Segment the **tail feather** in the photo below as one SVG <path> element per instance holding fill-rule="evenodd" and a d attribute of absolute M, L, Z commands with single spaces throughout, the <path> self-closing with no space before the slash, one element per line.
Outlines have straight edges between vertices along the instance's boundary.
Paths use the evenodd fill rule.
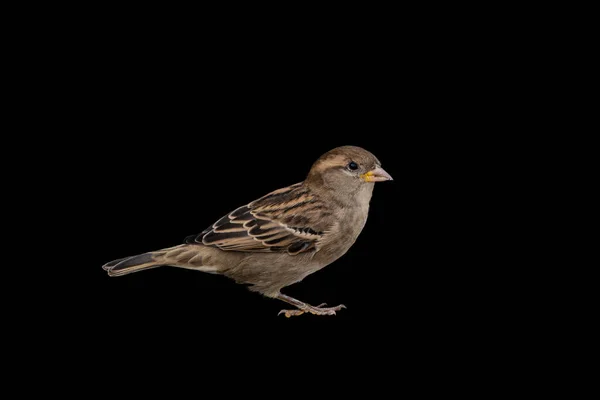
<path fill-rule="evenodd" d="M 194 245 L 179 245 L 173 247 L 115 260 L 105 264 L 102 268 L 107 271 L 109 276 L 119 276 L 166 265 L 197 270 L 209 273 L 221 273 L 221 269 L 211 263 L 211 257 L 207 257 L 206 250 L 202 246 Z"/>
<path fill-rule="evenodd" d="M 161 266 L 163 264 L 155 260 L 154 254 L 150 252 L 134 256 L 128 257 L 112 261 L 104 265 L 102 268 L 107 271 L 109 276 L 119 276 Z"/>
<path fill-rule="evenodd" d="M 111 268 L 115 266 L 122 261 L 132 257 L 125 257 L 120 259 L 119 259 L 111 261 L 112 262 L 107 263 L 101 267 L 106 271 L 109 271 Z"/>

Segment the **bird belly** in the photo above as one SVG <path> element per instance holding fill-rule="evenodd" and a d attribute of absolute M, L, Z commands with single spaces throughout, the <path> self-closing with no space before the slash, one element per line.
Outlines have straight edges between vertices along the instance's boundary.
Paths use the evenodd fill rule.
<path fill-rule="evenodd" d="M 259 292 L 268 297 L 273 297 L 277 296 L 282 288 L 300 281 L 310 274 L 317 271 L 327 265 L 320 262 L 313 257 L 315 252 L 299 254 L 294 256 L 287 254 L 266 254 L 262 253 L 260 256 L 248 253 L 244 260 L 234 267 L 221 272 L 226 276 L 235 280 L 239 283 L 250 284 L 250 290 Z"/>

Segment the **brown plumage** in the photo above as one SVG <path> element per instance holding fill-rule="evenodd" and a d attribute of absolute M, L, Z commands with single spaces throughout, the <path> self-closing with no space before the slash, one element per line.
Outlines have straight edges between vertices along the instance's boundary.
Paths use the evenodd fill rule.
<path fill-rule="evenodd" d="M 298 310 L 281 310 L 286 316 L 299 315 L 308 312 L 318 315 L 333 315 L 344 306 L 326 308 L 312 306 L 282 294 L 281 289 L 299 281 L 341 257 L 353 244 L 365 225 L 374 182 L 392 180 L 391 176 L 384 171 L 376 157 L 362 148 L 351 146 L 344 146 L 333 149 L 319 158 L 313 165 L 305 181 L 272 192 L 226 215 L 201 233 L 187 237 L 184 244 L 173 247 L 113 261 L 102 266 L 110 276 L 118 276 L 156 267 L 166 265 L 225 275 L 239 283 L 250 284 L 250 290 L 259 292 L 266 296 L 282 300 L 295 306 Z"/>

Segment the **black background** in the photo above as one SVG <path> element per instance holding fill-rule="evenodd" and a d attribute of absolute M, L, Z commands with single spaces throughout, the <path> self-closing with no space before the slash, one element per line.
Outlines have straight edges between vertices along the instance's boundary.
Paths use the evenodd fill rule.
<path fill-rule="evenodd" d="M 94 321 L 108 336 L 114 331 L 201 331 L 208 325 L 267 324 L 335 326 L 350 324 L 361 330 L 367 325 L 387 333 L 408 323 L 415 337 L 448 328 L 479 311 L 479 304 L 470 302 L 476 292 L 486 290 L 486 279 L 471 287 L 479 272 L 470 265 L 477 252 L 464 237 L 473 235 L 462 208 L 475 205 L 477 198 L 465 197 L 460 169 L 461 157 L 448 157 L 446 143 L 457 140 L 432 122 L 441 117 L 417 109 L 422 87 L 406 91 L 393 84 L 394 71 L 389 67 L 384 79 L 375 78 L 368 86 L 357 90 L 352 72 L 328 75 L 322 71 L 291 76 L 270 75 L 270 81 L 286 80 L 282 88 L 235 76 L 234 71 L 224 83 L 189 87 L 173 75 L 174 83 L 146 85 L 154 78 L 154 72 L 137 71 L 133 84 L 128 78 L 116 76 L 117 91 L 102 89 L 95 111 L 94 140 L 89 146 L 81 190 L 73 199 L 82 208 L 80 229 L 72 234 L 83 241 L 84 262 L 75 267 L 91 276 L 92 286 L 79 286 L 94 307 Z M 375 154 L 395 181 L 376 184 L 366 228 L 350 251 L 336 262 L 282 292 L 312 304 L 347 305 L 336 317 L 303 316 L 289 320 L 276 314 L 287 304 L 252 293 L 226 278 L 187 270 L 166 267 L 110 279 L 100 266 L 117 258 L 180 244 L 187 235 L 200 232 L 224 214 L 275 189 L 303 180 L 315 159 L 332 148 L 347 144 L 362 146 Z"/>
<path fill-rule="evenodd" d="M 81 239 L 85 239 L 85 271 L 92 270 L 97 317 L 107 329 L 172 326 L 197 329 L 215 322 L 256 321 L 291 324 L 331 324 L 395 318 L 431 301 L 431 285 L 439 266 L 424 262 L 429 257 L 437 257 L 438 248 L 427 245 L 445 228 L 432 218 L 453 194 L 436 186 L 439 153 L 451 139 L 447 132 L 438 132 L 442 118 L 446 124 L 449 115 L 434 109 L 443 96 L 442 77 L 419 62 L 407 64 L 401 49 L 389 47 L 390 43 L 363 43 L 360 52 L 349 45 L 303 49 L 301 37 L 291 46 L 237 44 L 236 48 L 212 48 L 209 41 L 193 51 L 156 37 L 139 42 L 127 37 L 104 58 L 99 56 L 80 87 L 89 103 L 80 104 L 74 112 L 85 125 L 85 134 L 81 134 L 82 191 L 72 200 L 83 207 Z M 109 260 L 180 244 L 185 236 L 199 232 L 226 213 L 273 190 L 303 180 L 315 158 L 334 147 L 348 144 L 361 146 L 373 152 L 396 181 L 377 184 L 367 226 L 354 247 L 342 259 L 284 292 L 310 303 L 344 304 L 349 308 L 328 319 L 306 315 L 289 321 L 276 313 L 287 304 L 259 296 L 224 278 L 187 270 L 163 268 L 111 279 L 99 267 Z"/>
<path fill-rule="evenodd" d="M 86 135 L 79 193 L 71 200 L 81 207 L 81 229 L 73 235 L 85 242 L 86 263 L 78 268 L 93 271 L 100 317 L 108 323 L 141 324 L 202 324 L 203 320 L 233 321 L 237 320 L 272 321 L 291 324 L 355 322 L 404 314 L 431 301 L 432 289 L 448 268 L 426 260 L 442 258 L 438 238 L 451 230 L 439 217 L 453 201 L 457 185 L 440 182 L 446 171 L 440 168 L 439 154 L 444 152 L 448 134 L 430 131 L 437 129 L 422 111 L 417 110 L 420 90 L 404 91 L 393 82 L 394 70 L 381 61 L 387 73 L 358 89 L 352 72 L 319 70 L 308 73 L 295 69 L 293 75 L 269 74 L 270 84 L 264 84 L 264 73 L 252 79 L 231 74 L 226 81 L 215 82 L 205 70 L 206 84 L 191 85 L 187 78 L 196 72 L 190 69 L 183 80 L 170 71 L 157 79 L 156 71 L 133 68 L 136 73 L 111 75 L 98 88 L 98 96 L 90 113 L 93 132 Z M 286 304 L 259 296 L 226 279 L 189 270 L 162 268 L 112 279 L 99 266 L 113 259 L 180 244 L 187 235 L 198 233 L 226 213 L 273 190 L 303 180 L 315 159 L 332 148 L 348 144 L 361 146 L 376 154 L 395 181 L 376 184 L 368 223 L 352 250 L 337 262 L 285 291 L 289 294 L 310 303 L 344 304 L 349 307 L 331 318 L 305 316 L 288 321 L 276 314 Z M 279 80 L 284 82 L 280 88 L 272 83 Z"/>
<path fill-rule="evenodd" d="M 306 27 L 280 38 L 277 30 L 256 28 L 248 36 L 223 29 L 200 29 L 197 22 L 163 25 L 150 21 L 125 19 L 117 35 L 106 24 L 67 48 L 69 63 L 58 63 L 64 82 L 50 74 L 53 87 L 44 103 L 54 103 L 60 111 L 49 113 L 44 122 L 55 130 L 50 140 L 64 153 L 52 163 L 59 168 L 49 196 L 61 198 L 52 227 L 64 227 L 65 234 L 52 250 L 59 268 L 46 288 L 48 302 L 37 305 L 61 340 L 86 340 L 97 362 L 141 361 L 183 354 L 195 363 L 214 351 L 218 356 L 233 351 L 251 360 L 261 359 L 274 344 L 287 367 L 308 349 L 324 356 L 306 371 L 331 370 L 360 373 L 372 363 L 343 365 L 345 359 L 388 357 L 394 361 L 405 360 L 402 369 L 431 371 L 430 360 L 450 370 L 468 351 L 475 367 L 492 353 L 506 351 L 519 329 L 505 323 L 519 287 L 502 285 L 520 281 L 514 260 L 505 260 L 502 248 L 512 244 L 492 222 L 502 216 L 503 195 L 489 158 L 508 138 L 502 85 L 508 86 L 509 74 L 493 49 L 494 35 L 479 39 L 476 31 L 428 23 L 430 13 L 421 20 L 409 24 L 411 17 L 367 27 L 350 23 L 352 28 L 310 34 Z M 110 279 L 100 266 L 118 258 L 181 244 L 186 236 L 200 232 L 224 214 L 271 191 L 303 180 L 315 159 L 335 146 L 358 145 L 374 153 L 395 181 L 376 184 L 366 227 L 346 256 L 282 292 L 309 303 L 345 304 L 348 308 L 331 317 L 304 315 L 289 319 L 276 315 L 287 304 L 263 297 L 223 277 L 188 270 L 165 267 Z M 58 93 L 67 100 L 61 102 L 51 94 Z"/>
<path fill-rule="evenodd" d="M 465 90 L 451 66 L 440 68 L 437 62 L 456 53 L 436 53 L 434 57 L 419 57 L 424 49 L 416 43 L 393 47 L 390 41 L 359 43 L 360 50 L 350 45 L 303 50 L 300 37 L 296 46 L 245 46 L 211 49 L 210 55 L 155 38 L 133 43 L 124 38 L 118 47 L 104 50 L 105 58 L 91 51 L 80 63 L 80 85 L 74 90 L 71 128 L 82 132 L 69 142 L 77 168 L 67 164 L 65 172 L 75 178 L 75 193 L 70 199 L 79 227 L 72 233 L 85 257 L 75 270 L 92 276 L 90 288 L 81 289 L 95 306 L 95 319 L 105 330 L 146 327 L 189 330 L 208 325 L 245 321 L 284 324 L 358 324 L 410 318 L 412 326 L 443 316 L 444 324 L 455 319 L 446 312 L 464 312 L 461 277 L 473 278 L 469 263 L 475 252 L 461 253 L 468 244 L 459 240 L 467 231 L 464 207 L 476 208 L 481 193 L 469 196 L 464 190 L 480 183 L 472 175 L 472 157 L 482 157 L 482 151 L 472 152 L 473 135 L 486 108 L 474 105 L 472 88 Z M 180 244 L 187 235 L 198 233 L 226 213 L 273 190 L 303 180 L 315 158 L 334 147 L 348 144 L 361 146 L 376 154 L 395 181 L 376 184 L 367 226 L 353 248 L 342 259 L 284 291 L 308 303 L 346 304 L 347 308 L 334 317 L 303 316 L 289 320 L 276 314 L 286 304 L 262 297 L 222 277 L 167 267 L 112 279 L 99 266 L 114 259 Z"/>
<path fill-rule="evenodd" d="M 3 199 L 18 199 L 22 208 L 3 207 L 6 221 L 13 219 L 27 232 L 7 231 L 25 246 L 22 250 L 4 247 L 17 261 L 3 263 L 3 331 L 8 370 L 28 380 L 18 390 L 73 391 L 82 394 L 152 394 L 207 396 L 212 383 L 223 396 L 241 389 L 245 396 L 291 396 L 305 389 L 310 397 L 347 391 L 360 395 L 431 393 L 522 391 L 520 384 L 548 388 L 548 376 L 563 375 L 561 354 L 581 354 L 568 347 L 580 342 L 576 323 L 555 318 L 557 313 L 573 314 L 567 289 L 580 290 L 580 283 L 559 282 L 572 265 L 555 257 L 565 249 L 555 226 L 557 211 L 566 207 L 551 202 L 566 191 L 553 181 L 555 175 L 570 176 L 552 166 L 566 164 L 565 153 L 546 145 L 565 142 L 573 127 L 552 126 L 563 114 L 560 77 L 572 79 L 556 60 L 577 65 L 559 51 L 570 40 L 561 21 L 538 7 L 534 10 L 429 4 L 370 8 L 345 4 L 333 10 L 224 5 L 224 10 L 166 8 L 162 6 L 63 8 L 52 4 L 28 9 L 7 38 L 16 55 L 8 55 L 6 81 L 18 89 L 8 96 L 6 113 L 16 121 L 5 140 L 6 181 L 17 178 L 19 188 L 5 190 Z M 198 233 L 226 213 L 273 190 L 302 180 L 317 157 L 334 147 L 349 144 L 361 146 L 376 154 L 395 181 L 376 184 L 369 218 L 361 236 L 345 256 L 283 292 L 312 304 L 347 305 L 333 318 L 308 315 L 287 319 L 276 314 L 288 304 L 261 296 L 225 278 L 194 271 L 165 267 L 110 279 L 100 266 L 114 259 L 180 244 L 187 235 Z M 577 341 L 559 336 L 572 329 Z M 23 274 L 18 285 L 8 274 Z"/>

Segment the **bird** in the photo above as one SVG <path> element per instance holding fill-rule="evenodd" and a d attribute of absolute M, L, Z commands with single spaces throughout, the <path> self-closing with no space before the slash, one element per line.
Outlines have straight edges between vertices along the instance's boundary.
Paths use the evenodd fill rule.
<path fill-rule="evenodd" d="M 301 281 L 306 277 L 330 264 L 345 254 L 356 241 L 367 220 L 370 202 L 375 183 L 393 180 L 373 154 L 363 148 L 354 146 L 341 146 L 326 152 L 313 163 L 304 181 L 274 191 L 230 212 L 200 233 L 186 237 L 184 243 L 176 246 L 119 259 L 107 263 L 102 267 L 111 278 L 162 266 L 170 266 L 223 275 L 269 298 L 278 299 L 291 305 L 295 308 L 281 310 L 278 315 L 284 314 L 287 318 L 308 313 L 315 315 L 334 315 L 346 306 L 327 307 L 323 304 L 313 306 L 281 293 L 283 288 Z"/>

